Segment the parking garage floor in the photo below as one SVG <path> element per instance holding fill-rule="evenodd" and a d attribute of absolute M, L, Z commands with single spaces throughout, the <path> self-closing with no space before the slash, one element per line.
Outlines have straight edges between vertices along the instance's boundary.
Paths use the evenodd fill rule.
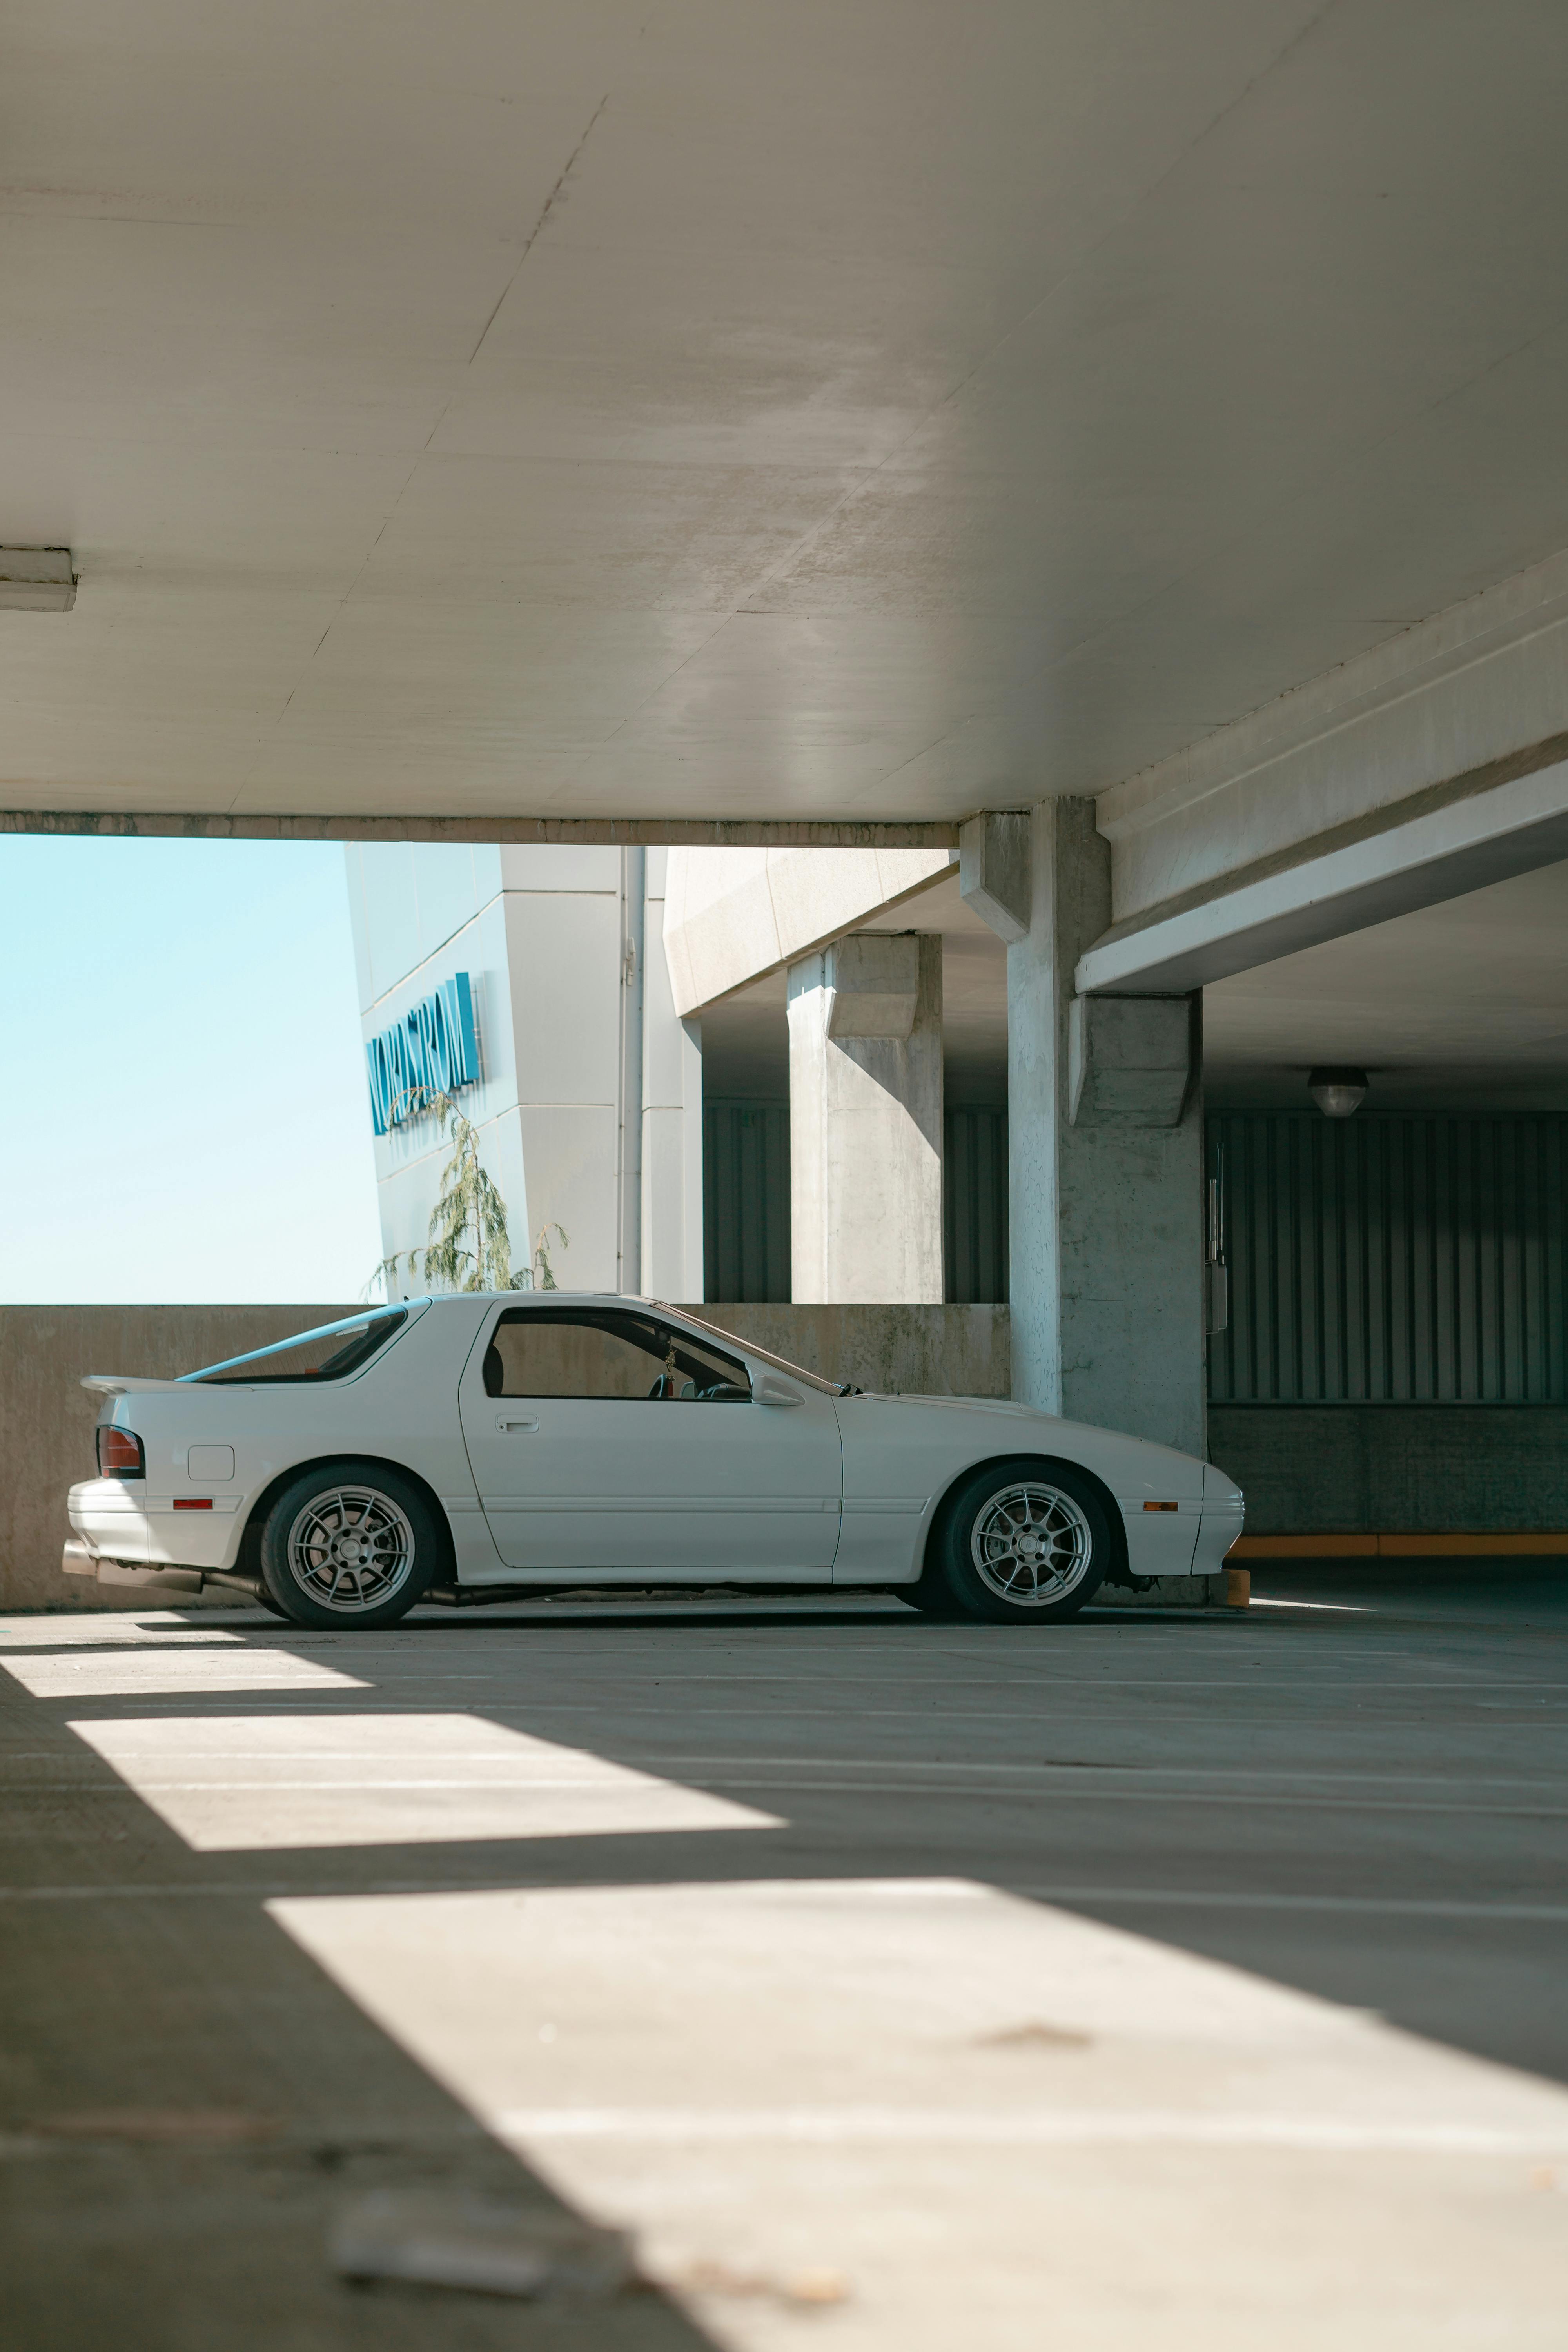
<path fill-rule="evenodd" d="M 843 2352 L 1070 2347 L 1568 2347 L 1568 1573 L 1465 1565 L 1460 1571 L 1273 1570 L 1245 1615 L 1094 1616 L 1038 1632 L 930 1622 L 886 1601 L 549 1604 L 416 1618 L 387 1634 L 301 1633 L 256 1612 L 0 1620 L 0 1751 L 5 1759 L 0 2194 L 9 2352 L 119 2344 L 195 2352 L 242 2347 L 843 2347 Z M 532 2305 L 437 2285 L 345 2284 L 326 2254 L 334 2216 L 377 2189 L 482 2193 L 542 2214 L 557 2202 L 635 2231 L 642 2284 Z"/>

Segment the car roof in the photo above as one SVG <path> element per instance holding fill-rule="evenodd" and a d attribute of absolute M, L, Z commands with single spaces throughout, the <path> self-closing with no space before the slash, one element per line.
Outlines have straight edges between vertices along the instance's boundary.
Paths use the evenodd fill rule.
<path fill-rule="evenodd" d="M 644 1295 L 601 1291 L 572 1292 L 559 1289 L 549 1291 L 466 1292 L 437 1295 L 426 1301 L 410 1299 L 392 1302 L 395 1306 L 411 1306 L 423 1303 L 441 1307 L 485 1305 L 503 1303 L 513 1307 L 523 1305 L 575 1306 L 643 1307 L 680 1314 L 686 1310 Z"/>

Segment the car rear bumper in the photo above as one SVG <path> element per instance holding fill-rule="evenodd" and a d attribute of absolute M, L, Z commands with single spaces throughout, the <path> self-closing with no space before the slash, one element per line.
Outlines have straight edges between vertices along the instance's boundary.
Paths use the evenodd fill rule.
<path fill-rule="evenodd" d="M 238 1497 L 202 1498 L 203 1507 L 176 1508 L 174 1496 L 138 1495 L 128 1483 L 109 1477 L 81 1482 L 70 1488 L 67 1507 L 71 1527 L 92 1558 L 147 1568 L 182 1567 L 209 1573 L 229 1568 L 237 1550 L 243 1525 Z M 79 1566 L 67 1572 L 89 1573 Z"/>

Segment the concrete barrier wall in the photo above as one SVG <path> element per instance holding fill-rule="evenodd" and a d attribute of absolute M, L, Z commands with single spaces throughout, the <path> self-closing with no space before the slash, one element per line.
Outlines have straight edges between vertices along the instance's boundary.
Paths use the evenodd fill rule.
<path fill-rule="evenodd" d="M 1568 1529 L 1568 1406 L 1212 1406 L 1209 1411 L 1209 1454 L 1245 1490 L 1249 1535 L 1381 1532 L 1528 1532 Z"/>
<path fill-rule="evenodd" d="M 58 1560 L 68 1529 L 64 1499 L 70 1485 L 95 1473 L 93 1432 L 100 1402 L 79 1385 L 83 1374 L 94 1371 L 171 1377 L 355 1312 L 354 1304 L 0 1307 L 0 1609 L 136 1606 L 136 1597 L 62 1575 Z M 718 1306 L 693 1310 L 723 1328 L 827 1376 L 900 1391 L 1005 1395 L 1009 1380 L 1005 1307 Z"/>
<path fill-rule="evenodd" d="M 994 1305 L 903 1306 L 747 1304 L 719 1303 L 691 1307 L 690 1313 L 824 1377 L 885 1392 L 1005 1397 L 1011 1391 L 1008 1309 Z"/>

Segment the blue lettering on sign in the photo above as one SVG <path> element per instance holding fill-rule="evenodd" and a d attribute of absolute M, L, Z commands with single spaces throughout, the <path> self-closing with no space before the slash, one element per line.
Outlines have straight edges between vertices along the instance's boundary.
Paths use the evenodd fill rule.
<path fill-rule="evenodd" d="M 479 1082 L 480 1072 L 469 975 L 459 971 L 413 1009 L 398 1024 L 368 1041 L 365 1046 L 374 1133 L 378 1136 L 424 1112 L 437 1097 Z"/>

